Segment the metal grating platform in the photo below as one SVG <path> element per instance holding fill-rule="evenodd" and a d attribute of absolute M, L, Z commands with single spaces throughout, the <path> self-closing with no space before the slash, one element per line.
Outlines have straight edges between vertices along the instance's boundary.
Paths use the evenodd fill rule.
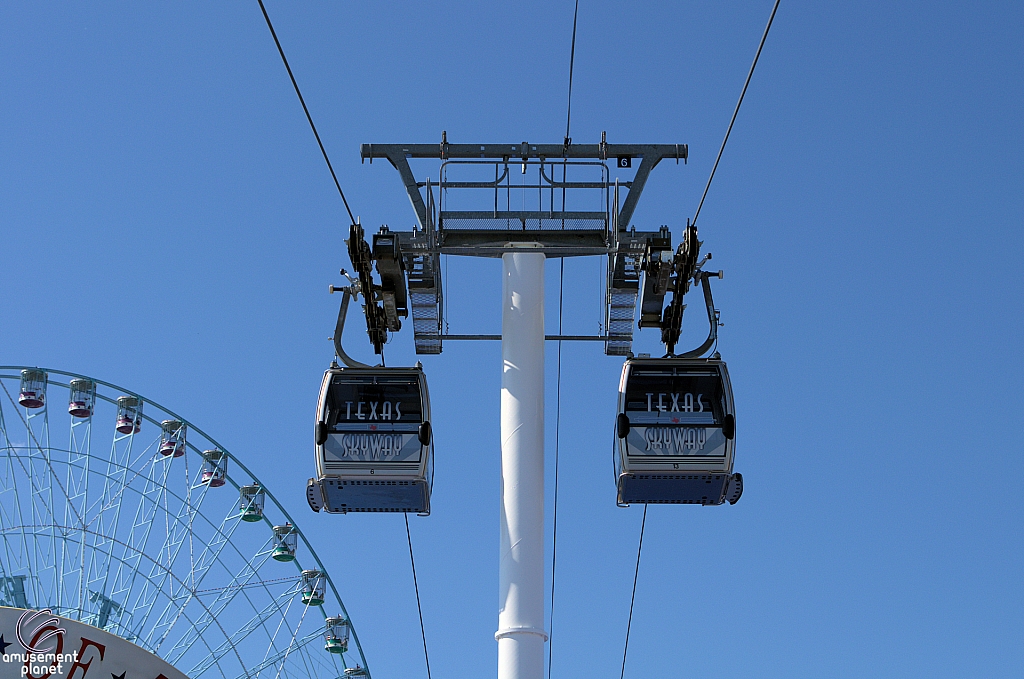
<path fill-rule="evenodd" d="M 536 212 L 441 212 L 439 216 L 439 226 L 441 230 L 518 231 L 595 231 L 603 233 L 607 231 L 607 223 L 606 214 L 602 212 L 584 212 L 558 213 Z"/>
<path fill-rule="evenodd" d="M 443 348 L 440 340 L 443 299 L 440 271 L 440 257 L 431 243 L 431 233 L 417 230 L 411 233 L 405 232 L 399 234 L 408 281 L 410 308 L 413 325 L 415 348 L 417 354 L 440 354 Z"/>
<path fill-rule="evenodd" d="M 640 285 L 640 277 L 646 241 L 649 234 L 639 234 L 631 232 L 631 240 L 619 244 L 616 253 L 609 256 L 608 279 L 606 297 L 606 314 L 605 323 L 609 338 L 605 345 L 605 354 L 610 355 L 627 356 L 631 352 L 636 304 Z"/>

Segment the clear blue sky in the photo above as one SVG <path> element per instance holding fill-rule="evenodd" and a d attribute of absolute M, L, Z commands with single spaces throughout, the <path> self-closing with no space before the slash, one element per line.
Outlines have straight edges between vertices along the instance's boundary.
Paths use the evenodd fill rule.
<path fill-rule="evenodd" d="M 727 276 L 715 288 L 724 323 L 720 346 L 733 375 L 738 411 L 737 467 L 747 482 L 737 506 L 650 508 L 626 677 L 1018 677 L 1024 674 L 1021 393 L 1024 58 L 1024 10 L 1019 3 L 821 3 L 784 0 L 703 212 L 700 235 Z M 4 3 L 0 16 L 0 362 L 62 368 L 124 385 L 192 419 L 268 480 L 317 547 L 345 599 L 377 679 L 425 677 L 402 517 L 312 515 L 302 489 L 312 470 L 314 406 L 339 300 L 325 292 L 344 266 L 347 219 L 254 0 L 217 3 Z M 368 227 L 410 228 L 414 218 L 394 169 L 384 163 L 359 164 L 358 143 L 453 142 L 562 141 L 573 3 L 288 3 L 270 0 L 269 10 L 354 211 Z M 656 169 L 634 218 L 639 228 L 670 224 L 676 236 L 694 212 L 772 2 L 663 3 L 580 2 L 572 124 L 574 141 L 689 143 L 690 164 Z M 434 678 L 483 677 L 495 671 L 497 608 L 499 346 L 449 343 L 442 356 L 424 358 L 434 402 L 437 470 L 432 516 L 412 522 Z M 563 350 L 561 473 L 553 678 L 618 674 L 642 509 L 615 508 L 609 448 L 620 362 L 594 346 L 568 345 Z M 451 260 L 447 295 L 452 332 L 499 332 L 498 262 Z M 565 331 L 594 332 L 600 295 L 596 260 L 567 264 Z M 549 344 L 548 459 L 554 455 L 554 345 Z M 402 332 L 388 348 L 389 363 L 414 362 L 411 335 Z M 557 323 L 557 268 L 549 263 L 548 320 Z M 353 332 L 347 345 L 369 360 L 369 343 Z M 649 330 L 635 348 L 659 350 Z M 701 332 L 692 304 L 688 328 Z"/>

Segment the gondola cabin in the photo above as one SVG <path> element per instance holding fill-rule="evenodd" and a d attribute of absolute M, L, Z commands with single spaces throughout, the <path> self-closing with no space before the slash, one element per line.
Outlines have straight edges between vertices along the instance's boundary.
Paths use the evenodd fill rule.
<path fill-rule="evenodd" d="M 285 562 L 294 560 L 297 547 L 297 541 L 298 533 L 294 526 L 289 523 L 273 527 L 274 536 L 273 541 L 274 546 L 272 552 L 272 558 L 278 561 Z"/>
<path fill-rule="evenodd" d="M 168 419 L 161 422 L 161 439 L 159 447 L 160 454 L 166 457 L 180 457 L 185 454 L 186 437 L 187 427 L 181 420 Z"/>
<path fill-rule="evenodd" d="M 121 434 L 126 435 L 139 433 L 141 430 L 143 401 L 136 396 L 121 396 L 117 400 L 116 431 Z"/>
<path fill-rule="evenodd" d="M 324 510 L 334 513 L 359 512 L 404 512 L 429 513 L 432 442 L 429 400 L 425 375 L 419 366 L 412 368 L 332 368 L 325 373 L 320 393 L 316 425 L 316 456 L 317 476 L 307 483 L 307 499 L 314 511 Z"/>
<path fill-rule="evenodd" d="M 85 419 L 91 417 L 94 411 L 96 394 L 96 384 L 93 380 L 79 378 L 70 381 L 70 388 L 68 410 L 69 414 L 74 418 Z"/>
<path fill-rule="evenodd" d="M 322 572 L 314 569 L 301 571 L 302 593 L 301 600 L 304 605 L 311 606 L 319 606 L 323 604 L 325 600 L 325 586 L 326 578 Z"/>
<path fill-rule="evenodd" d="M 718 505 L 726 501 L 735 504 L 742 492 L 742 476 L 733 472 L 735 437 L 735 416 L 731 384 L 725 362 L 718 359 L 630 358 L 624 365 L 620 384 L 615 437 L 617 500 L 619 504 L 651 503 Z"/>
<path fill-rule="evenodd" d="M 203 451 L 203 465 L 201 475 L 201 483 L 207 484 L 212 488 L 223 487 L 225 484 L 228 457 L 224 452 L 218 449 L 211 449 Z"/>
<path fill-rule="evenodd" d="M 328 617 L 325 621 L 325 650 L 331 653 L 340 654 L 347 651 L 350 632 L 350 627 L 348 622 L 343 616 Z"/>
<path fill-rule="evenodd" d="M 21 377 L 18 401 L 19 405 L 29 409 L 33 409 L 42 408 L 45 404 L 45 400 L 47 381 L 47 372 L 36 369 L 26 369 L 21 371 Z"/>
<path fill-rule="evenodd" d="M 255 482 L 250 485 L 241 486 L 239 492 L 239 512 L 242 520 L 248 522 L 258 522 L 262 520 L 265 500 L 265 492 L 259 482 Z"/>

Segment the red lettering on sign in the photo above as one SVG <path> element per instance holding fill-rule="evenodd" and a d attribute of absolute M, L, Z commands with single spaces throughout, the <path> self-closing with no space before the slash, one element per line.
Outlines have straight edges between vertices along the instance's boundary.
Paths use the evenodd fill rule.
<path fill-rule="evenodd" d="M 86 650 L 89 646 L 93 646 L 98 650 L 99 658 L 102 662 L 105 651 L 105 645 L 99 643 L 82 637 L 82 644 L 78 654 L 78 660 L 70 667 L 68 679 L 74 679 L 76 669 L 82 669 L 81 677 L 85 677 L 95 656 L 91 657 L 88 662 L 82 662 L 85 656 Z"/>

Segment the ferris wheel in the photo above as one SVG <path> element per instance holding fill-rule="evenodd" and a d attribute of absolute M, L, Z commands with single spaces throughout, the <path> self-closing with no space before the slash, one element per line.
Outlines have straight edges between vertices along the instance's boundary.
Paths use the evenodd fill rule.
<path fill-rule="evenodd" d="M 147 398 L 106 382 L 57 370 L 4 366 L 0 374 L 0 606 L 51 611 L 54 615 L 100 628 L 157 655 L 189 677 L 286 678 L 369 677 L 366 660 L 336 587 L 301 530 L 264 484 L 231 453 L 190 422 Z"/>

